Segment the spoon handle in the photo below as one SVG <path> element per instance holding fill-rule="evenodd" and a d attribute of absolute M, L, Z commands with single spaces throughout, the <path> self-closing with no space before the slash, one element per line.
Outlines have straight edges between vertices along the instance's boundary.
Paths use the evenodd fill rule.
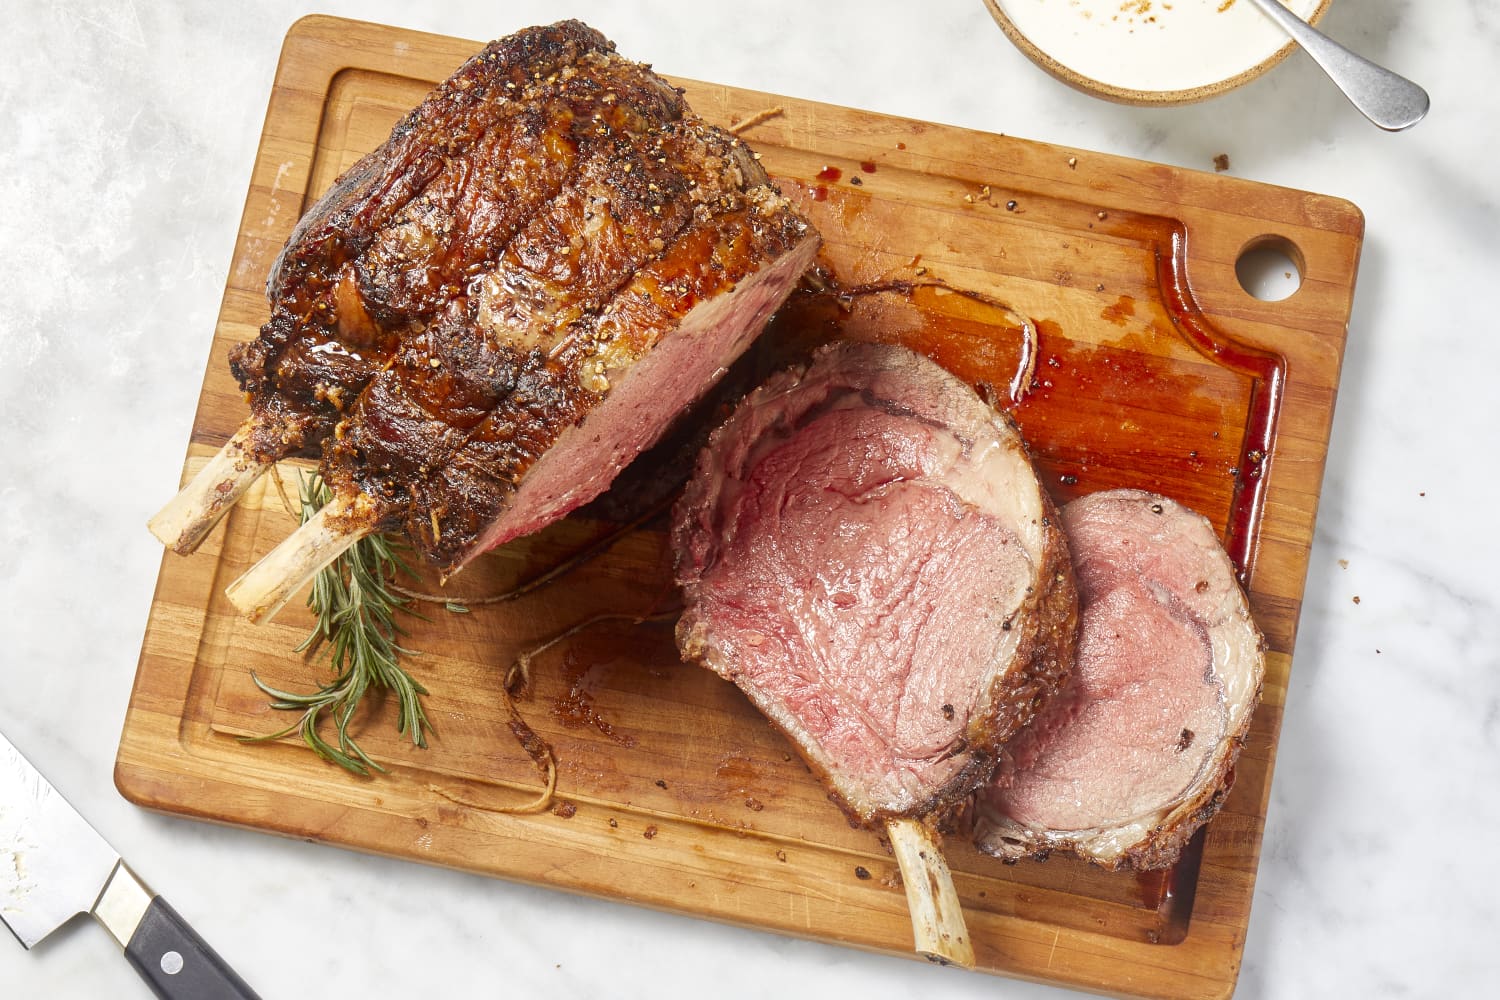
<path fill-rule="evenodd" d="M 1255 4 L 1293 38 L 1317 63 L 1338 86 L 1359 111 L 1380 128 L 1390 131 L 1399 131 L 1411 127 L 1425 116 L 1430 106 L 1429 96 L 1419 85 L 1354 53 L 1313 28 L 1288 10 L 1277 0 L 1252 0 Z"/>

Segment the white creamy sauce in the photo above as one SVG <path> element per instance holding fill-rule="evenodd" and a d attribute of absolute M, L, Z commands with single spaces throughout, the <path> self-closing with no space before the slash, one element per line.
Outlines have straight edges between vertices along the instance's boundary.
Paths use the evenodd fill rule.
<path fill-rule="evenodd" d="M 1248 0 L 997 0 L 1016 28 L 1053 59 L 1083 76 L 1119 88 L 1149 91 L 1180 91 L 1214 84 L 1248 71 L 1289 43 L 1286 35 Z M 1318 7 L 1320 0 L 1283 0 L 1285 6 L 1305 20 Z"/>

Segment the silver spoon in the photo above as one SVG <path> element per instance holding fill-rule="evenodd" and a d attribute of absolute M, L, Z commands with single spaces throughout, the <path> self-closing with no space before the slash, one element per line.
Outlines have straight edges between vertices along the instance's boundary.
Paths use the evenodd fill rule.
<path fill-rule="evenodd" d="M 1356 54 L 1324 35 L 1290 12 L 1277 0 L 1251 0 L 1258 7 L 1304 49 L 1335 83 L 1360 112 L 1380 128 L 1390 131 L 1401 131 L 1414 125 L 1425 116 L 1430 106 L 1429 96 L 1420 86 Z"/>

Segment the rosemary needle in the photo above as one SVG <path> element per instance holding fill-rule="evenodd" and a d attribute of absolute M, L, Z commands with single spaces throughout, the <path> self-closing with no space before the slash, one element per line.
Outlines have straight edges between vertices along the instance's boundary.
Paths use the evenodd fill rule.
<path fill-rule="evenodd" d="M 275 689 L 252 674 L 252 681 L 273 700 L 272 709 L 303 712 L 300 719 L 276 733 L 245 738 L 255 742 L 277 739 L 297 730 L 306 744 L 321 757 L 359 775 L 385 770 L 362 750 L 349 731 L 352 719 L 371 688 L 394 691 L 399 705 L 398 731 L 409 736 L 416 746 L 425 748 L 431 726 L 420 700 L 427 690 L 399 664 L 399 656 L 411 653 L 396 641 L 403 631 L 394 619 L 411 601 L 393 588 L 391 580 L 398 571 L 412 575 L 391 537 L 373 533 L 361 539 L 315 577 L 307 604 L 317 618 L 313 631 L 296 649 L 311 658 L 326 646 L 334 678 L 314 693 L 301 694 Z M 332 498 L 320 475 L 299 478 L 300 517 L 304 523 Z M 331 743 L 319 730 L 325 714 L 332 718 L 337 738 Z"/>

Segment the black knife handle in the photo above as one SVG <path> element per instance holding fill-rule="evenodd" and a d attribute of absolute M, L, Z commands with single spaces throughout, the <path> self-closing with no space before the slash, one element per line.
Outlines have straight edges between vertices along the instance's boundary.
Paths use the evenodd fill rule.
<path fill-rule="evenodd" d="M 153 898 L 125 950 L 126 957 L 157 996 L 165 1000 L 260 1000 L 233 970 L 191 928 L 165 900 L 158 896 Z"/>

